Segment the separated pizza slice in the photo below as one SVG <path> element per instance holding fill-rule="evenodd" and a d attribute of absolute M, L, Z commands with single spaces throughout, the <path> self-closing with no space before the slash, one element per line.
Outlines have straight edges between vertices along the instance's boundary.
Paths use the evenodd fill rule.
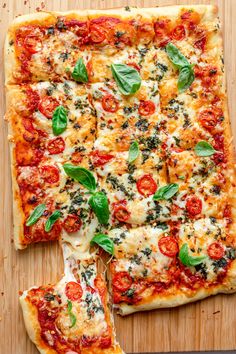
<path fill-rule="evenodd" d="M 97 270 L 97 257 L 85 253 L 83 256 L 65 243 L 62 246 L 64 255 L 65 269 L 65 275 L 57 284 L 35 287 L 23 292 L 20 298 L 26 328 L 30 338 L 37 347 L 40 353 L 61 354 L 106 353 L 108 354 L 123 353 L 115 338 L 113 322 L 112 316 L 110 310 L 109 299 L 105 281 L 103 275 Z"/>
<path fill-rule="evenodd" d="M 19 209 L 19 213 L 14 213 L 15 234 L 15 244 L 17 248 L 23 248 L 30 243 L 58 239 L 61 232 L 61 226 L 70 233 L 78 231 L 91 217 L 91 212 L 88 203 L 88 189 L 81 184 L 74 182 L 68 170 L 80 166 L 79 172 L 84 168 L 89 171 L 90 165 L 90 156 L 96 136 L 96 126 L 95 113 L 89 99 L 89 91 L 83 86 L 68 81 L 63 83 L 41 82 L 36 84 L 7 87 L 7 96 L 8 110 L 6 116 L 9 122 L 9 138 L 11 146 L 11 160 L 13 184 L 14 206 Z M 94 190 L 96 183 L 96 174 L 93 174 L 91 183 Z M 64 169 L 67 164 L 67 173 Z"/>
<path fill-rule="evenodd" d="M 194 221 L 181 225 L 179 233 L 174 232 L 171 224 L 159 227 L 147 226 L 134 229 L 121 228 L 113 229 L 109 234 L 115 245 L 115 256 L 111 263 L 111 284 L 113 291 L 113 302 L 122 316 L 133 312 L 166 307 L 172 307 L 195 301 L 220 292 L 230 293 L 235 291 L 236 286 L 235 277 L 235 242 L 232 228 L 229 232 L 226 222 L 208 218 Z"/>

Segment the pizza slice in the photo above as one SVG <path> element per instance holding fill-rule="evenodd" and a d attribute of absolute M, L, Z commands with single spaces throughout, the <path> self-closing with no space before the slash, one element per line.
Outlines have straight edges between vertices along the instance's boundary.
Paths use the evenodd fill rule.
<path fill-rule="evenodd" d="M 233 293 L 236 287 L 235 274 L 235 242 L 233 238 L 233 228 L 228 232 L 226 220 L 218 220 L 207 218 L 189 222 L 180 226 L 178 234 L 173 232 L 172 225 L 150 226 L 128 229 L 124 227 L 111 230 L 109 234 L 115 245 L 115 256 L 111 263 L 110 271 L 111 285 L 113 292 L 113 302 L 121 315 L 126 315 L 134 312 L 166 307 L 173 307 L 200 299 L 220 292 Z"/>
<path fill-rule="evenodd" d="M 127 96 L 121 94 L 117 89 L 117 84 L 113 80 L 108 82 L 92 84 L 92 95 L 93 103 L 97 113 L 97 138 L 95 144 L 95 148 L 106 151 L 125 151 L 129 149 L 130 143 L 134 140 L 145 140 L 146 136 L 150 141 L 154 141 L 153 145 L 159 143 L 159 125 L 161 121 L 159 101 L 158 83 L 150 81 L 142 81 L 139 89 L 135 94 Z"/>
<path fill-rule="evenodd" d="M 22 307 L 26 328 L 31 339 L 37 347 L 40 353 L 78 354 L 101 353 L 113 354 L 123 353 L 115 338 L 113 322 L 109 306 L 109 299 L 105 281 L 103 275 L 97 271 L 97 258 L 87 253 L 81 259 L 80 254 L 65 243 L 62 246 L 64 255 L 65 269 L 65 275 L 57 284 L 35 287 L 23 292 L 20 298 L 20 302 Z"/>
<path fill-rule="evenodd" d="M 122 223 L 136 225 L 140 225 L 152 223 L 164 222 L 170 218 L 171 201 L 155 201 L 153 197 L 156 191 L 167 184 L 167 178 L 165 161 L 160 151 L 155 149 L 155 152 L 151 150 L 140 150 L 136 159 L 133 163 L 129 163 L 129 155 L 128 151 L 125 152 L 113 153 L 110 160 L 97 168 L 97 173 L 100 186 L 107 194 L 110 206 L 110 212 L 111 216 L 109 222 L 109 227 L 113 227 Z"/>
<path fill-rule="evenodd" d="M 82 225 L 86 225 L 91 218 L 90 208 L 88 203 L 87 189 L 74 181 L 67 175 L 64 168 L 66 164 L 88 169 L 90 168 L 90 155 L 95 139 L 96 123 L 94 109 L 89 100 L 89 91 L 76 83 L 68 81 L 64 83 L 56 83 L 44 82 L 28 85 L 7 87 L 7 98 L 8 110 L 6 116 L 9 122 L 9 138 L 11 146 L 11 151 L 14 205 L 20 212 L 14 214 L 15 234 L 15 244 L 17 248 L 24 248 L 27 244 L 40 241 L 55 240 L 60 236 L 62 226 L 65 231 L 69 233 L 79 231 Z M 46 229 L 46 223 L 49 218 L 50 226 Z"/>

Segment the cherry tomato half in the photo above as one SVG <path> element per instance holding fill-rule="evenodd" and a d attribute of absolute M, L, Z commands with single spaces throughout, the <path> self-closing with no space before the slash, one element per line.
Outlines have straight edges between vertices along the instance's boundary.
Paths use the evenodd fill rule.
<path fill-rule="evenodd" d="M 211 132 L 215 127 L 217 123 L 217 119 L 213 109 L 209 108 L 201 112 L 200 113 L 198 117 L 199 120 L 201 125 L 208 131 Z"/>
<path fill-rule="evenodd" d="M 105 111 L 114 113 L 115 112 L 117 111 L 119 107 L 119 103 L 117 99 L 112 95 L 110 94 L 106 94 L 102 99 L 102 106 Z"/>
<path fill-rule="evenodd" d="M 200 199 L 196 196 L 192 196 L 187 199 L 186 206 L 187 211 L 190 217 L 193 217 L 201 213 L 202 209 L 202 203 L 201 199 Z"/>
<path fill-rule="evenodd" d="M 70 282 L 66 284 L 65 293 L 68 299 L 73 301 L 77 301 L 80 300 L 83 294 L 83 291 L 81 286 L 80 283 L 71 281 L 72 282 Z"/>
<path fill-rule="evenodd" d="M 173 30 L 171 34 L 172 39 L 177 40 L 183 40 L 185 38 L 186 34 L 185 27 L 183 25 L 179 25 L 177 26 L 173 29 Z"/>
<path fill-rule="evenodd" d="M 159 248 L 162 254 L 167 256 L 170 257 L 175 257 L 179 250 L 178 244 L 175 238 L 170 236 L 166 236 L 168 237 L 163 237 L 159 240 L 158 245 Z"/>
<path fill-rule="evenodd" d="M 136 184 L 137 184 L 137 188 L 140 194 L 141 194 L 146 197 L 151 195 L 155 193 L 157 189 L 157 184 L 153 178 L 150 174 L 146 174 L 140 178 L 139 179 Z"/>
<path fill-rule="evenodd" d="M 69 214 L 65 219 L 63 223 L 63 227 L 67 233 L 73 233 L 79 230 L 81 230 L 80 229 L 82 225 L 81 219 L 76 215 L 74 214 Z"/>
<path fill-rule="evenodd" d="M 98 44 L 104 41 L 106 37 L 105 34 L 104 30 L 99 26 L 95 24 L 94 24 L 90 26 L 90 41 L 93 43 Z"/>
<path fill-rule="evenodd" d="M 42 41 L 39 36 L 32 34 L 30 34 L 26 36 L 24 40 L 24 48 L 29 52 L 32 54 L 39 52 L 42 48 Z"/>
<path fill-rule="evenodd" d="M 223 247 L 219 242 L 215 242 L 211 244 L 210 244 L 207 250 L 209 257 L 215 260 L 219 260 L 220 259 L 224 256 L 225 252 Z"/>
<path fill-rule="evenodd" d="M 50 155 L 57 154 L 58 154 L 64 151 L 65 147 L 65 142 L 63 138 L 61 137 L 57 137 L 57 138 L 50 140 L 47 146 L 47 149 Z"/>
<path fill-rule="evenodd" d="M 113 155 L 101 152 L 98 150 L 94 150 L 90 155 L 92 156 L 93 164 L 96 167 L 102 166 L 109 162 L 113 157 Z"/>
<path fill-rule="evenodd" d="M 53 184 L 58 182 L 59 180 L 59 170 L 56 166 L 50 165 L 45 165 L 40 168 L 40 172 L 44 181 L 50 184 Z"/>
<path fill-rule="evenodd" d="M 125 205 L 119 204 L 121 205 L 118 205 L 114 206 L 114 214 L 113 214 L 115 218 L 121 222 L 124 222 L 128 220 L 131 214 L 128 210 Z"/>
<path fill-rule="evenodd" d="M 54 110 L 55 110 L 58 105 L 59 107 L 59 103 L 56 98 L 54 98 L 50 96 L 46 96 L 42 98 L 39 104 L 39 111 L 49 119 L 52 119 Z"/>
<path fill-rule="evenodd" d="M 117 272 L 114 277 L 112 282 L 114 287 L 119 290 L 123 292 L 124 291 L 126 291 L 131 287 L 132 283 L 132 279 L 128 272 L 122 271 L 121 272 Z"/>
<path fill-rule="evenodd" d="M 139 105 L 138 111 L 140 115 L 145 116 L 149 116 L 153 114 L 154 114 L 155 110 L 155 105 L 153 101 L 147 100 L 149 101 L 141 101 Z"/>

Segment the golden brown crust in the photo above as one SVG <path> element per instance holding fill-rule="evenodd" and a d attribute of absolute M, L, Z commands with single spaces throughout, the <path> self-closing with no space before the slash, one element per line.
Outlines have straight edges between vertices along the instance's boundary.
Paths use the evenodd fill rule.
<path fill-rule="evenodd" d="M 8 122 L 8 137 L 10 149 L 11 170 L 12 182 L 12 187 L 13 209 L 13 225 L 14 243 L 16 249 L 24 249 L 26 246 L 22 244 L 22 240 L 24 236 L 23 226 L 25 217 L 23 211 L 22 206 L 19 189 L 16 178 L 16 171 L 15 146 L 14 137 L 15 133 L 12 125 L 13 121 L 11 115 L 15 115 L 15 112 L 13 112 L 12 103 L 11 105 L 12 100 L 17 96 L 18 92 L 18 88 L 14 87 L 6 86 L 6 105 L 8 108 L 7 112 L 5 116 Z"/>

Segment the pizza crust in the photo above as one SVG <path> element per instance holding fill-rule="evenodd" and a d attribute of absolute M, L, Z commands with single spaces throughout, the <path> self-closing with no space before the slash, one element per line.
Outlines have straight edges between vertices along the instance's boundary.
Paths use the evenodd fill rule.
<path fill-rule="evenodd" d="M 25 217 L 22 208 L 19 188 L 16 177 L 16 164 L 14 148 L 15 149 L 14 137 L 13 139 L 14 133 L 11 118 L 11 113 L 16 114 L 12 112 L 11 101 L 15 94 L 17 94 L 17 87 L 13 88 L 6 85 L 6 105 L 8 108 L 7 115 L 6 113 L 5 118 L 8 122 L 8 138 L 10 150 L 10 164 L 12 180 L 12 191 L 13 213 L 13 226 L 14 244 L 16 249 L 24 249 L 26 246 L 22 244 L 22 240 L 24 236 L 24 232 L 23 227 Z"/>
<path fill-rule="evenodd" d="M 164 308 L 170 308 L 175 307 L 197 301 L 213 295 L 220 294 L 218 293 L 231 294 L 236 291 L 236 259 L 231 266 L 224 284 L 221 284 L 217 286 L 214 286 L 208 289 L 199 289 L 193 296 L 189 296 L 183 292 L 178 294 L 174 293 L 173 295 L 167 296 L 158 296 L 158 298 L 154 299 L 148 303 L 142 304 L 137 306 L 133 305 L 130 305 L 123 303 L 117 306 L 119 315 L 125 316 L 139 311 L 144 311 L 157 309 Z"/>

